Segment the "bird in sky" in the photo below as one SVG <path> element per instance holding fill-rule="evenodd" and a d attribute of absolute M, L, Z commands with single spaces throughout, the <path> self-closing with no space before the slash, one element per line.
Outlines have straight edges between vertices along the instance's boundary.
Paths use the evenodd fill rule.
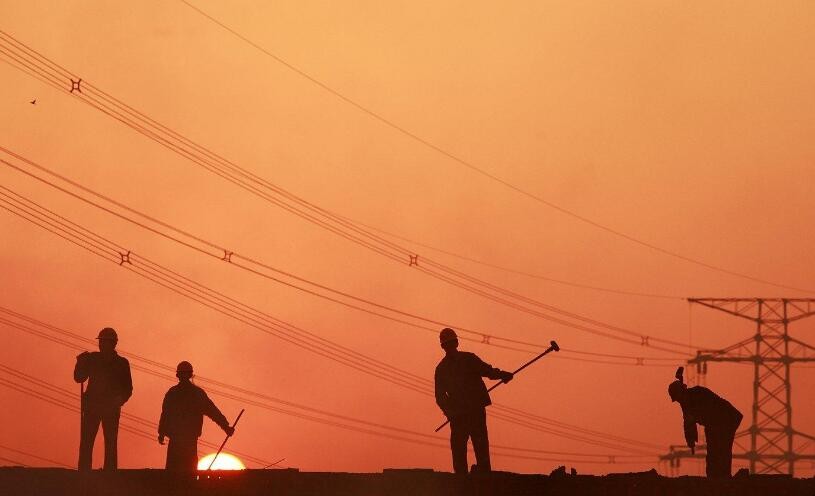
<path fill-rule="evenodd" d="M 29 103 L 33 105 L 36 105 L 36 99 L 33 100 L 29 102 Z"/>

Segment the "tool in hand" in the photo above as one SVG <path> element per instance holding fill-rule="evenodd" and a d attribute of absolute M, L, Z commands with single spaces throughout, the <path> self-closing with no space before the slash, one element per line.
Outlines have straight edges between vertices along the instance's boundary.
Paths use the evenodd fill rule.
<path fill-rule="evenodd" d="M 214 465 L 215 461 L 221 452 L 230 436 L 231 435 L 227 435 L 215 455 L 211 461 L 209 466 L 208 466 L 207 470 L 211 470 L 213 465 Z M 246 409 L 242 409 L 236 419 L 232 426 L 233 432 L 238 422 Z"/>
<path fill-rule="evenodd" d="M 517 374 L 527 367 L 551 352 L 557 352 L 561 350 L 558 345 L 553 339 L 550 343 L 550 347 L 534 358 L 523 365 L 513 372 L 513 375 Z M 502 384 L 504 384 L 504 381 L 500 381 L 489 388 L 486 392 L 490 392 Z M 450 421 L 449 419 L 434 430 L 437 432 L 447 425 Z"/>

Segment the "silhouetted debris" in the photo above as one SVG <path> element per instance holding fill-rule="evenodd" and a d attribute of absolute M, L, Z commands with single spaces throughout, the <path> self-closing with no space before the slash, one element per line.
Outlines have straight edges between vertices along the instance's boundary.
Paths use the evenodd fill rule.
<path fill-rule="evenodd" d="M 554 477 L 558 478 L 567 476 L 567 471 L 566 466 L 560 466 L 550 472 L 550 477 Z M 577 470 L 573 467 L 568 470 L 568 476 L 577 476 Z"/>
<path fill-rule="evenodd" d="M 550 477 L 564 477 L 566 474 L 566 467 L 564 466 L 560 466 L 550 472 Z"/>

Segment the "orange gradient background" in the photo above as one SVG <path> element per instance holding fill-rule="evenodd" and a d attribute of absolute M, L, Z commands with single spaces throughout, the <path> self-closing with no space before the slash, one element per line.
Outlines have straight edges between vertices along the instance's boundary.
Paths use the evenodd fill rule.
<path fill-rule="evenodd" d="M 553 203 L 642 240 L 709 263 L 792 286 L 815 289 L 815 194 L 815 4 L 808 2 L 454 2 L 221 2 L 194 0 L 196 5 L 334 89 L 441 147 Z M 507 189 L 406 137 L 312 84 L 176 1 L 0 2 L 0 28 L 140 111 L 290 191 L 350 218 L 476 259 L 574 283 L 676 297 L 650 298 L 582 289 L 492 269 L 417 247 L 417 251 L 532 298 L 649 335 L 718 348 L 751 336 L 752 325 L 700 307 L 690 308 L 684 297 L 814 296 L 733 277 L 663 255 L 577 221 Z M 582 333 L 494 304 L 371 253 L 249 195 L 96 111 L 8 66 L 0 63 L 0 144 L 133 207 L 213 241 L 323 284 L 432 318 L 527 341 L 557 340 L 563 348 L 654 357 L 659 352 Z M 0 210 L 1 305 L 93 338 L 106 325 L 118 329 L 121 348 L 168 364 L 188 359 L 203 376 L 341 414 L 429 433 L 444 419 L 431 398 L 401 389 L 270 337 L 144 280 Z M 60 194 L 6 167 L 0 167 L 0 183 L 178 272 L 305 329 L 430 379 L 442 354 L 436 336 L 325 302 L 206 258 Z M 677 362 L 664 367 L 617 366 L 547 357 L 492 394 L 494 401 L 585 427 L 666 446 L 682 443 L 681 412 L 665 394 Z M 449 451 L 360 434 L 248 407 L 228 447 L 305 470 L 375 472 L 387 467 L 451 468 Z M 1 387 L 3 444 L 74 465 L 78 446 L 78 416 Z M 71 376 L 75 352 L 1 325 L 0 363 L 79 392 Z M 492 419 L 489 430 L 492 443 L 556 451 L 613 452 Z M 707 385 L 735 404 L 749 426 L 753 371 L 749 366 L 713 364 Z M 133 371 L 134 394 L 124 410 L 157 421 L 168 382 Z M 813 368 L 796 367 L 793 376 L 793 420 L 799 430 L 815 433 Z M 163 467 L 165 451 L 157 442 L 119 433 L 120 467 Z M 513 370 L 532 355 L 466 342 L 461 346 L 500 368 Z M 495 457 L 493 469 L 547 473 L 560 463 Z M 653 464 L 569 464 L 582 473 L 645 470 L 658 465 Z M 794 336 L 815 342 L 815 318 L 792 326 Z M 212 396 L 230 420 L 246 405 Z M 222 431 L 207 421 L 203 438 L 220 443 Z M 699 465 L 687 462 L 682 472 L 698 473 Z M 813 475 L 812 466 L 800 464 L 799 475 Z M 99 437 L 94 465 L 102 463 Z"/>

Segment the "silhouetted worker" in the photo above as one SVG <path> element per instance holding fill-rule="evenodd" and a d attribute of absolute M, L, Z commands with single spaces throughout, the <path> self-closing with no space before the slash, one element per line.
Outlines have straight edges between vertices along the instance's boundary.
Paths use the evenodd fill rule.
<path fill-rule="evenodd" d="M 178 364 L 176 373 L 179 383 L 169 389 L 164 398 L 158 430 L 158 442 L 163 445 L 165 437 L 170 437 L 167 452 L 166 469 L 179 472 L 194 472 L 197 468 L 198 457 L 197 450 L 197 441 L 202 432 L 203 416 L 207 416 L 223 429 L 229 437 L 235 433 L 226 418 L 210 399 L 204 390 L 192 383 L 193 367 L 189 362 L 183 361 Z"/>
<path fill-rule="evenodd" d="M 458 339 L 454 330 L 446 328 L 439 333 L 440 343 L 446 354 L 437 366 L 435 372 L 435 390 L 436 402 L 450 422 L 450 442 L 452 453 L 454 473 L 463 474 L 468 473 L 467 448 L 468 437 L 472 440 L 476 461 L 473 471 L 489 472 L 491 469 L 485 407 L 492 404 L 482 377 L 509 382 L 513 377 L 513 373 L 500 370 L 484 362 L 473 353 L 458 351 Z"/>
<path fill-rule="evenodd" d="M 74 371 L 74 381 L 81 383 L 88 379 L 88 386 L 81 398 L 82 408 L 79 459 L 78 468 L 83 471 L 91 470 L 93 447 L 100 423 L 102 424 L 105 445 L 104 454 L 104 470 L 113 470 L 117 469 L 117 444 L 118 430 L 121 407 L 132 396 L 132 380 L 128 360 L 116 353 L 115 348 L 119 339 L 116 332 L 113 328 L 103 328 L 98 335 L 99 352 L 84 352 L 78 355 Z"/>
<path fill-rule="evenodd" d="M 731 477 L 732 448 L 736 431 L 743 417 L 741 413 L 727 401 L 717 395 L 707 388 L 699 386 L 688 388 L 683 379 L 683 366 L 676 371 L 676 380 L 669 385 L 668 392 L 673 402 L 678 402 L 682 409 L 684 424 L 684 433 L 687 444 L 693 451 L 698 440 L 697 423 L 704 426 L 705 437 L 707 446 L 706 463 L 706 473 L 708 477 Z"/>

